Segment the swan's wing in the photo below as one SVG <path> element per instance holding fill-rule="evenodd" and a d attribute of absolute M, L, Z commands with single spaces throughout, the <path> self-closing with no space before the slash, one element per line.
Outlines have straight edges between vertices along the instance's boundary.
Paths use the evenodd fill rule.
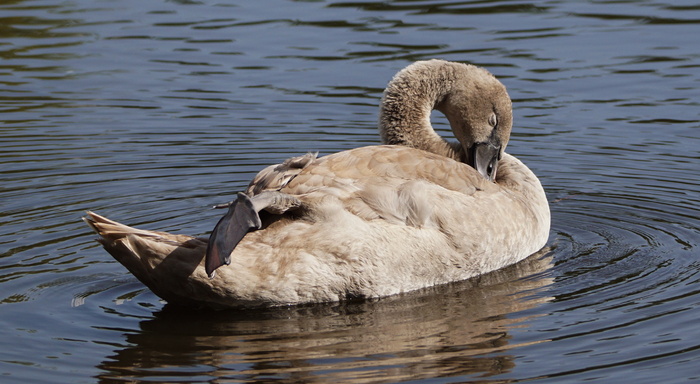
<path fill-rule="evenodd" d="M 446 157 L 420 150 L 401 146 L 372 146 L 345 151 L 320 158 L 289 182 L 280 192 L 300 197 L 306 208 L 305 214 L 310 214 L 324 207 L 326 203 L 337 201 L 349 212 L 364 220 L 380 219 L 419 227 L 429 217 L 438 222 L 443 213 L 450 211 L 450 207 L 436 208 L 441 191 L 450 191 L 455 203 L 470 201 L 496 193 L 501 189 L 498 185 L 485 179 L 471 166 Z"/>
<path fill-rule="evenodd" d="M 282 214 L 303 204 L 308 208 L 307 213 L 323 206 L 328 199 L 340 201 L 352 213 L 365 220 L 379 218 L 418 225 L 426 221 L 432 210 L 431 194 L 429 185 L 456 192 L 463 196 L 469 196 L 479 191 L 497 189 L 496 185 L 486 180 L 472 167 L 449 158 L 412 148 L 397 146 L 372 146 L 338 153 L 318 159 L 312 154 L 290 159 L 279 165 L 269 167 L 259 173 L 250 185 L 247 192 L 239 194 L 215 228 L 210 238 L 205 262 L 206 272 L 210 277 L 219 266 L 230 264 L 231 253 L 248 232 L 262 227 L 258 212 L 264 210 L 276 214 Z"/>

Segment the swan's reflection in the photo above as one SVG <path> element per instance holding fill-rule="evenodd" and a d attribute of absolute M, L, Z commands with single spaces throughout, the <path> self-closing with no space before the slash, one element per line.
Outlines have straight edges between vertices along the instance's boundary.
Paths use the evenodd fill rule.
<path fill-rule="evenodd" d="M 375 301 L 293 307 L 251 311 L 195 312 L 166 307 L 153 318 L 142 322 L 140 332 L 125 335 L 129 346 L 102 363 L 100 379 L 106 382 L 118 377 L 122 379 L 209 381 L 289 379 L 304 382 L 346 381 L 351 382 L 378 382 L 462 375 L 491 375 L 509 371 L 514 364 L 508 349 L 519 346 L 511 344 L 509 330 L 533 315 L 515 315 L 550 299 L 541 291 L 553 280 L 546 275 L 552 259 L 540 253 L 508 268 L 471 280 Z"/>

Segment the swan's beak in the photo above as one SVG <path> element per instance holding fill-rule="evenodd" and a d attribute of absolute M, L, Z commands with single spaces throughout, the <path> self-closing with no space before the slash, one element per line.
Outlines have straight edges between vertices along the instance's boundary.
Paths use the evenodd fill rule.
<path fill-rule="evenodd" d="M 494 181 L 496 176 L 497 167 L 500 154 L 500 146 L 493 145 L 491 142 L 482 142 L 478 143 L 475 143 L 467 149 L 467 163 L 477 170 L 483 177 L 490 181 Z"/>

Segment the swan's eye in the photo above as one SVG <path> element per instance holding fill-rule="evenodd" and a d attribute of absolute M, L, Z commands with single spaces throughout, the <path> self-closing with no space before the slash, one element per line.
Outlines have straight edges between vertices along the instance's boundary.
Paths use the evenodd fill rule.
<path fill-rule="evenodd" d="M 497 118 L 496 114 L 491 114 L 488 120 L 488 122 L 492 127 L 496 127 L 497 123 Z"/>

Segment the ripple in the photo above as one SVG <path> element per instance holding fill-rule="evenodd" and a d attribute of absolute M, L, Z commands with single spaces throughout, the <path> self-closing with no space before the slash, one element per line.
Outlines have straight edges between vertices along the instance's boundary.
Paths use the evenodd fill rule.
<path fill-rule="evenodd" d="M 668 178 L 659 180 L 654 171 L 646 168 L 634 169 L 630 167 L 628 180 L 624 181 L 614 176 L 604 193 L 555 193 L 559 197 L 551 202 L 558 257 L 554 271 L 557 276 L 553 291 L 558 308 L 551 313 L 561 326 L 551 330 L 558 335 L 550 343 L 549 356 L 577 356 L 584 368 L 548 372 L 548 377 L 587 377 L 592 374 L 612 377 L 621 369 L 635 369 L 645 362 L 655 361 L 659 363 L 669 356 L 691 356 L 698 346 L 674 330 L 673 324 L 683 318 L 682 313 L 691 311 L 698 306 L 693 297 L 700 270 L 694 256 L 700 241 L 700 223 L 696 207 L 677 197 L 679 191 L 700 190 L 699 183 Z M 675 351 L 665 348 L 659 349 L 665 342 L 675 346 Z M 640 188 L 627 188 L 631 180 Z M 617 348 L 621 343 L 628 346 L 624 349 Z M 652 184 L 644 183 L 646 177 Z M 633 345 L 625 340 L 635 340 Z"/>

